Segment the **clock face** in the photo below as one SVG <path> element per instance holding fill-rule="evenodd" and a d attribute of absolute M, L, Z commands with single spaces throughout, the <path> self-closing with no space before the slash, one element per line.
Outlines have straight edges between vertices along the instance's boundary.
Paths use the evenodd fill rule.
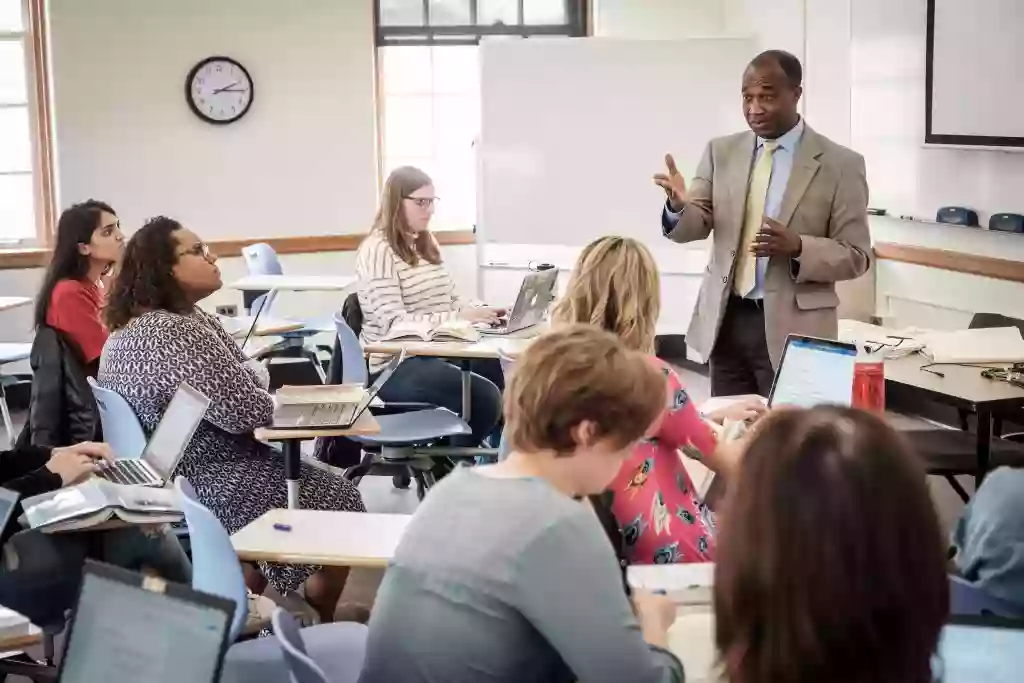
<path fill-rule="evenodd" d="M 235 60 L 225 57 L 208 57 L 192 68 L 185 81 L 186 98 L 193 112 L 207 122 L 217 124 L 227 124 L 238 120 L 248 112 L 253 100 L 253 82 L 247 70 Z"/>

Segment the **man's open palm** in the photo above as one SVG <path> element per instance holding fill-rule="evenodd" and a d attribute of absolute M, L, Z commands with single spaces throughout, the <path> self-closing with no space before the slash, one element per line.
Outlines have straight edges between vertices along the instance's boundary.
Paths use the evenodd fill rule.
<path fill-rule="evenodd" d="M 684 208 L 688 200 L 685 180 L 678 170 L 671 154 L 667 154 L 664 159 L 668 173 L 660 173 L 653 175 L 654 182 L 666 192 L 669 204 L 673 211 L 678 212 Z"/>

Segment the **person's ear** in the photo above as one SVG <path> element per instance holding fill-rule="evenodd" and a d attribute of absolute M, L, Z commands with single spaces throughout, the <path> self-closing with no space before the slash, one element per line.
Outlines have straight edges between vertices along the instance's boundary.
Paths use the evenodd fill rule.
<path fill-rule="evenodd" d="M 799 102 L 800 99 L 802 95 L 803 89 L 802 91 L 802 86 L 797 86 L 794 88 L 794 92 L 795 102 Z"/>
<path fill-rule="evenodd" d="M 597 424 L 589 420 L 584 420 L 573 427 L 571 431 L 573 439 L 578 450 L 592 447 L 598 440 L 598 431 Z"/>
<path fill-rule="evenodd" d="M 89 256 L 91 252 L 91 249 L 89 245 L 84 243 L 78 243 L 77 245 L 79 254 L 85 256 Z"/>

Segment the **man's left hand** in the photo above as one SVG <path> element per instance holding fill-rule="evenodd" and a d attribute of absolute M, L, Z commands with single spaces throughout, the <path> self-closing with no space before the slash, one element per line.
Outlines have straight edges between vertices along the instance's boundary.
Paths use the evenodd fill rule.
<path fill-rule="evenodd" d="M 750 251 L 756 256 L 761 257 L 779 256 L 793 258 L 798 257 L 802 250 L 802 242 L 799 234 L 775 220 L 765 217 L 760 230 L 756 235 L 754 241 L 750 247 Z"/>

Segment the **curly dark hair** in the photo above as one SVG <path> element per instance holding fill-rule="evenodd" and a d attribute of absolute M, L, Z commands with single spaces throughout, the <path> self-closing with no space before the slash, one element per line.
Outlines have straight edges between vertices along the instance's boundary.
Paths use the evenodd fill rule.
<path fill-rule="evenodd" d="M 148 311 L 161 310 L 183 314 L 192 309 L 192 303 L 173 274 L 173 267 L 178 261 L 176 240 L 171 236 L 184 227 L 178 221 L 164 216 L 149 219 L 128 241 L 120 270 L 110 291 L 104 313 L 105 322 L 112 332 L 124 327 L 133 319 Z"/>

